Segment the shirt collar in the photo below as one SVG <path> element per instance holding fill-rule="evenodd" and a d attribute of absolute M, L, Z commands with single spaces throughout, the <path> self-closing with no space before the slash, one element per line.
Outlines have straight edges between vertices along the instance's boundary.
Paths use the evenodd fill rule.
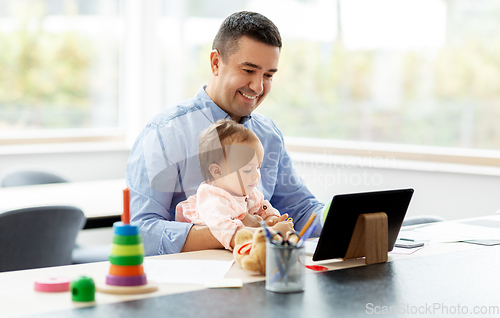
<path fill-rule="evenodd" d="M 205 90 L 207 86 L 208 85 L 204 85 L 197 93 L 195 98 L 200 100 L 211 109 L 215 121 L 219 120 L 220 119 L 230 118 L 229 114 L 222 109 L 216 104 L 214 103 L 208 95 Z M 252 118 L 252 114 L 245 116 L 244 115 L 241 119 L 239 123 L 244 124 Z"/>

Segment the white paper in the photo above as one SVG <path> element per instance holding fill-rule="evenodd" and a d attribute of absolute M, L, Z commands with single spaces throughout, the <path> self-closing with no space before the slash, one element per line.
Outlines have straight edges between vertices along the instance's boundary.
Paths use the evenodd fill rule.
<path fill-rule="evenodd" d="M 415 229 L 409 230 L 401 230 L 398 236 L 399 239 L 406 239 L 421 242 L 432 243 L 436 243 L 455 242 L 460 241 L 464 239 L 464 235 L 450 235 L 438 233 L 426 232 L 422 232 Z"/>
<path fill-rule="evenodd" d="M 143 265 L 148 279 L 157 283 L 186 284 L 204 284 L 206 280 L 223 279 L 233 264 L 235 260 L 227 261 L 199 260 L 159 260 L 145 259 Z"/>
<path fill-rule="evenodd" d="M 394 247 L 392 251 L 389 252 L 389 254 L 401 254 L 408 255 L 413 253 L 423 248 L 425 246 L 419 246 L 421 247 L 410 248 L 406 248 Z"/>

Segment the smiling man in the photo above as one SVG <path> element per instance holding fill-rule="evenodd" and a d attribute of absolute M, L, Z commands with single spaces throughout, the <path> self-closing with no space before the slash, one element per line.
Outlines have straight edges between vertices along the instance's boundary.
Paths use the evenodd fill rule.
<path fill-rule="evenodd" d="M 258 13 L 244 11 L 235 13 L 224 20 L 214 40 L 210 57 L 211 77 L 207 86 L 202 87 L 194 97 L 155 116 L 143 130 L 137 139 L 131 152 L 126 173 L 127 185 L 130 191 L 132 222 L 139 222 L 146 255 L 153 255 L 206 249 L 223 248 L 207 227 L 174 221 L 177 204 L 195 193 L 203 179 L 198 159 L 198 139 L 201 132 L 219 119 L 229 118 L 244 125 L 259 137 L 266 153 L 261 165 L 261 181 L 258 186 L 264 197 L 282 214 L 287 214 L 294 219 L 295 230 L 300 230 L 312 213 L 320 213 L 323 207 L 309 191 L 294 169 L 280 131 L 268 117 L 253 112 L 264 100 L 271 89 L 273 76 L 277 73 L 282 42 L 278 29 L 270 20 Z"/>
<path fill-rule="evenodd" d="M 241 36 L 233 45 L 237 47 L 235 52 L 229 55 L 221 52 L 229 48 L 223 47 L 219 48 L 216 43 L 210 57 L 212 73 L 213 74 L 207 87 L 206 92 L 213 102 L 227 112 L 232 119 L 238 122 L 244 117 L 250 115 L 264 100 L 271 89 L 272 80 L 274 75 L 277 71 L 280 53 L 280 46 L 275 46 L 257 41 L 247 36 Z"/>

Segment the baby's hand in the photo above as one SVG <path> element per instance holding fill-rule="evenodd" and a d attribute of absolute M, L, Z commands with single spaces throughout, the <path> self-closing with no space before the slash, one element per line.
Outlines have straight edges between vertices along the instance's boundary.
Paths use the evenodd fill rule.
<path fill-rule="evenodd" d="M 246 213 L 245 217 L 241 220 L 244 226 L 249 227 L 260 227 L 260 223 L 263 219 L 258 215 L 252 215 L 248 213 Z"/>
<path fill-rule="evenodd" d="M 288 217 L 288 214 L 286 213 L 278 217 L 273 215 L 274 216 L 270 216 L 265 219 L 268 226 L 272 226 L 271 227 L 280 222 L 286 221 Z M 293 223 L 291 223 L 292 225 L 293 228 Z"/>
<path fill-rule="evenodd" d="M 265 220 L 267 225 L 271 227 L 273 226 L 279 222 L 279 218 L 276 216 L 268 216 Z"/>
<path fill-rule="evenodd" d="M 289 222 L 281 221 L 283 222 L 279 222 L 272 227 L 273 230 L 278 232 L 282 234 L 283 236 L 289 231 L 293 231 L 293 223 Z"/>

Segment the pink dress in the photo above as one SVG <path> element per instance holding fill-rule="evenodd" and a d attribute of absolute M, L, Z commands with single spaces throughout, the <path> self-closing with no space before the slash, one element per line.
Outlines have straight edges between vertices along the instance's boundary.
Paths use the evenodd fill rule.
<path fill-rule="evenodd" d="M 198 189 L 196 195 L 192 195 L 185 201 L 179 203 L 176 208 L 176 221 L 192 223 L 200 225 L 207 225 L 213 234 L 223 245 L 227 249 L 231 250 L 230 244 L 231 240 L 238 228 L 243 227 L 242 219 L 245 217 L 247 212 L 252 215 L 256 214 L 265 219 L 270 216 L 280 216 L 279 210 L 274 209 L 268 201 L 264 199 L 263 195 L 256 187 L 250 195 L 243 197 L 237 197 L 220 188 L 216 187 L 211 184 L 203 182 Z"/>

